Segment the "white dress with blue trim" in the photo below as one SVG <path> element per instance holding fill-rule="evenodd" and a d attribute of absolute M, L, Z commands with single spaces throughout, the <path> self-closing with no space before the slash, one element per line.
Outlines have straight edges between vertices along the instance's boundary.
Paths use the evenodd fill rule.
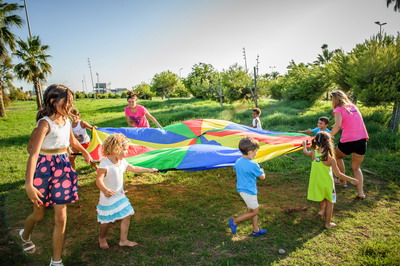
<path fill-rule="evenodd" d="M 118 165 L 112 163 L 108 158 L 104 158 L 99 165 L 99 169 L 106 169 L 107 172 L 104 178 L 104 184 L 107 188 L 112 190 L 116 192 L 112 197 L 106 197 L 103 192 L 100 191 L 100 197 L 99 202 L 97 206 L 97 216 L 98 222 L 103 224 L 113 222 L 134 214 L 134 210 L 131 205 L 128 198 L 125 196 L 123 184 L 123 175 L 126 170 L 128 166 L 128 162 L 124 159 L 121 160 Z"/>

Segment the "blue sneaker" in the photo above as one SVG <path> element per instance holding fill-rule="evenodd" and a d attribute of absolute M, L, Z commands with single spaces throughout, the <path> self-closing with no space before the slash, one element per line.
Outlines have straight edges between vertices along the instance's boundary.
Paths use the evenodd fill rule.
<path fill-rule="evenodd" d="M 228 221 L 229 226 L 231 230 L 232 234 L 236 234 L 236 231 L 237 225 L 234 225 L 234 220 L 233 218 L 229 218 Z"/>
<path fill-rule="evenodd" d="M 256 237 L 261 235 L 265 235 L 267 232 L 267 230 L 263 229 L 259 229 L 259 231 L 258 232 L 254 232 L 253 230 L 252 235 Z"/>

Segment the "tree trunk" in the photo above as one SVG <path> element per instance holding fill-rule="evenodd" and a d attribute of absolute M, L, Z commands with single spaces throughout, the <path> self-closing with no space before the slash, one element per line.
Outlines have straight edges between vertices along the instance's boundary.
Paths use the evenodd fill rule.
<path fill-rule="evenodd" d="M 218 92 L 220 102 L 220 106 L 223 107 L 223 100 L 222 96 L 223 96 L 221 92 Z"/>
<path fill-rule="evenodd" d="M 389 127 L 396 132 L 397 132 L 399 128 L 400 118 L 400 101 L 396 101 L 394 104 L 392 116 L 391 118 Z"/>
<path fill-rule="evenodd" d="M 34 83 L 35 90 L 36 96 L 36 98 L 38 110 L 42 108 L 42 99 L 43 95 L 41 93 L 40 82 L 37 78 L 36 81 Z"/>
<path fill-rule="evenodd" d="M 6 113 L 4 101 L 3 96 L 3 83 L 4 82 L 0 81 L 0 117 L 6 117 Z"/>

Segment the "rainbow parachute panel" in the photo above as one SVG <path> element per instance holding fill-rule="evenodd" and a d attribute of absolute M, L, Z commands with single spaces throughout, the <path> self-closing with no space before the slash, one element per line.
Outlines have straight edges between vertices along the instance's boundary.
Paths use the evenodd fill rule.
<path fill-rule="evenodd" d="M 161 129 L 149 128 L 100 128 L 93 130 L 92 141 L 87 149 L 94 160 L 102 160 L 101 148 L 102 142 L 112 133 L 123 133 L 130 141 L 129 151 L 126 160 L 133 165 L 164 170 L 185 170 L 192 171 L 212 169 L 234 165 L 235 161 L 242 156 L 238 148 L 238 144 L 241 138 L 249 136 L 257 139 L 260 144 L 260 148 L 255 159 L 256 162 L 260 163 L 286 153 L 302 149 L 301 145 L 304 140 L 310 141 L 312 137 L 299 133 L 294 133 L 259 130 L 224 120 L 207 119 L 190 120 L 168 126 Z"/>

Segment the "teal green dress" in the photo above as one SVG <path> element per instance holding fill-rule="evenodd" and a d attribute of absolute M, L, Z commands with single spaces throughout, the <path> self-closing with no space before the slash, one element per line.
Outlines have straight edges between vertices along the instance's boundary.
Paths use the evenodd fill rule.
<path fill-rule="evenodd" d="M 332 175 L 332 171 L 330 166 L 325 166 L 321 159 L 321 155 L 315 150 L 315 158 L 312 163 L 309 183 L 307 199 L 309 200 L 316 201 L 320 202 L 326 199 L 334 204 L 336 201 L 336 196 L 333 178 Z"/>

